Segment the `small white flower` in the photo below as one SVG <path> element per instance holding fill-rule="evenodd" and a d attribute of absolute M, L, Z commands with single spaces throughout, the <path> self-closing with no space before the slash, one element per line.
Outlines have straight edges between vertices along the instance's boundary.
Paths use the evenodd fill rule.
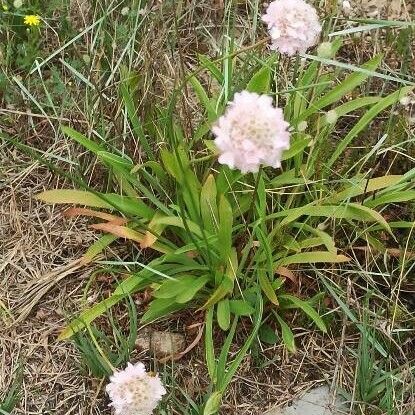
<path fill-rule="evenodd" d="M 338 115 L 336 111 L 335 110 L 331 110 L 327 112 L 325 116 L 327 124 L 334 124 L 336 123 L 338 119 Z"/>
<path fill-rule="evenodd" d="M 14 0 L 13 4 L 14 8 L 18 9 L 22 7 L 23 3 L 23 0 Z"/>
<path fill-rule="evenodd" d="M 307 121 L 302 121 L 298 124 L 297 128 L 298 132 L 303 132 L 308 128 L 308 124 Z"/>
<path fill-rule="evenodd" d="M 127 366 L 123 371 L 116 371 L 110 378 L 110 383 L 106 386 L 106 390 L 112 402 L 110 406 L 114 407 L 116 415 L 151 415 L 153 411 L 162 397 L 166 392 L 157 374 L 153 376 L 147 373 L 143 364 L 139 363 L 133 365 L 129 362 Z"/>
<path fill-rule="evenodd" d="M 288 130 L 289 124 L 284 120 L 282 109 L 273 107 L 272 100 L 269 96 L 244 91 L 236 94 L 233 101 L 229 103 L 225 114 L 218 121 L 212 130 L 216 137 L 215 142 L 220 154 L 219 162 L 232 168 L 236 168 L 245 173 L 258 171 L 260 165 L 271 166 L 276 168 L 281 166 L 281 158 L 283 151 L 289 148 L 290 136 Z"/>
<path fill-rule="evenodd" d="M 124 6 L 121 10 L 121 15 L 125 16 L 128 15 L 128 14 L 130 10 L 130 9 L 127 5 L 125 8 Z"/>
<path fill-rule="evenodd" d="M 303 0 L 276 0 L 271 2 L 267 9 L 266 14 L 262 16 L 262 20 L 267 23 L 272 42 L 271 49 L 276 50 L 280 52 L 291 56 L 297 53 L 305 53 L 307 49 L 315 45 L 322 29 L 317 13 L 315 8 L 308 4 Z"/>

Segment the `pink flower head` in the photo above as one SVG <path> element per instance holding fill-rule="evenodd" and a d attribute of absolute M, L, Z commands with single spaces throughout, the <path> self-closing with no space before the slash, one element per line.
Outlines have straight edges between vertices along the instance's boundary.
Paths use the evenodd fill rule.
<path fill-rule="evenodd" d="M 267 9 L 266 14 L 262 16 L 262 20 L 268 25 L 269 32 L 272 41 L 271 48 L 272 49 L 291 56 L 298 52 L 305 53 L 307 49 L 315 45 L 322 30 L 316 10 L 314 7 L 308 4 L 303 0 L 276 0 L 271 2 Z"/>
<path fill-rule="evenodd" d="M 112 402 L 110 405 L 114 407 L 116 415 L 151 415 L 153 411 L 162 397 L 166 392 L 158 375 L 153 376 L 147 373 L 143 364 L 139 363 L 133 365 L 129 362 L 127 366 L 123 371 L 116 371 L 110 378 L 110 383 L 106 386 L 106 390 Z"/>
<path fill-rule="evenodd" d="M 290 136 L 288 130 L 289 124 L 284 121 L 282 109 L 273 107 L 272 99 L 268 96 L 244 91 L 236 94 L 233 101 L 229 103 L 226 112 L 217 122 L 212 130 L 216 137 L 215 143 L 220 153 L 219 162 L 232 168 L 236 168 L 245 173 L 258 171 L 260 165 L 271 166 L 276 168 L 281 166 L 281 158 L 283 151 L 289 148 Z"/>

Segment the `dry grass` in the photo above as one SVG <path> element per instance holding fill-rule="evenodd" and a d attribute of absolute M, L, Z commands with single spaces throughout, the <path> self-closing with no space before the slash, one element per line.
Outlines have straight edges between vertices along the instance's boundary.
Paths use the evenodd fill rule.
<path fill-rule="evenodd" d="M 95 397 L 98 391 L 96 384 L 87 377 L 80 376 L 79 358 L 70 344 L 55 341 L 57 334 L 65 324 L 67 310 L 75 310 L 85 282 L 91 270 L 78 268 L 76 261 L 84 250 L 84 246 L 96 237 L 81 223 L 68 223 L 56 212 L 34 201 L 33 196 L 46 187 L 55 185 L 55 178 L 38 165 L 19 158 L 17 154 L 7 153 L 3 148 L 1 172 L 2 181 L 0 190 L 2 203 L 0 209 L 1 224 L 0 233 L 2 242 L 0 264 L 1 273 L 0 286 L 0 299 L 8 311 L 1 314 L 0 347 L 1 353 L 0 376 L 0 390 L 5 392 L 15 379 L 18 366 L 23 365 L 23 378 L 21 402 L 16 413 L 29 414 L 39 414 L 106 413 L 98 409 Z"/>

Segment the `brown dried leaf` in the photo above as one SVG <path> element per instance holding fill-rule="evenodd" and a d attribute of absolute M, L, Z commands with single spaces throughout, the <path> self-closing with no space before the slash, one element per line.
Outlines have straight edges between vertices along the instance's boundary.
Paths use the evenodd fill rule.
<path fill-rule="evenodd" d="M 115 225 L 123 225 L 127 223 L 127 219 L 114 215 L 103 212 L 85 208 L 78 208 L 74 207 L 68 209 L 63 212 L 63 216 L 67 217 L 82 216 L 94 217 L 102 219 L 107 221 Z"/>

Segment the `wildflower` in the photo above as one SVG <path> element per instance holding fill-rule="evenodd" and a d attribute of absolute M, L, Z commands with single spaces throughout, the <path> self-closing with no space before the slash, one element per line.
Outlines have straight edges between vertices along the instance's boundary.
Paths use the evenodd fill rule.
<path fill-rule="evenodd" d="M 166 392 L 158 376 L 147 373 L 143 364 L 139 363 L 133 365 L 129 362 L 127 366 L 123 371 L 115 372 L 110 378 L 110 383 L 106 386 L 106 390 L 112 402 L 110 405 L 114 407 L 116 415 L 151 415 L 161 398 Z"/>
<path fill-rule="evenodd" d="M 298 124 L 297 129 L 300 132 L 304 132 L 308 128 L 308 124 L 307 121 L 302 121 Z"/>
<path fill-rule="evenodd" d="M 28 26 L 39 26 L 40 24 L 40 20 L 39 16 L 35 15 L 26 15 L 24 19 L 24 24 Z"/>
<path fill-rule="evenodd" d="M 336 123 L 338 119 L 338 115 L 336 111 L 334 110 L 330 110 L 325 114 L 326 122 L 329 124 L 336 124 Z"/>
<path fill-rule="evenodd" d="M 13 4 L 14 8 L 18 9 L 22 7 L 23 3 L 23 0 L 14 0 Z"/>
<path fill-rule="evenodd" d="M 121 10 L 121 15 L 126 16 L 127 16 L 130 10 L 130 9 L 127 5 L 125 8 L 124 6 Z"/>
<path fill-rule="evenodd" d="M 289 124 L 284 121 L 282 110 L 273 106 L 271 97 L 244 91 L 236 94 L 233 101 L 229 103 L 225 114 L 218 121 L 212 130 L 216 137 L 215 143 L 220 152 L 219 163 L 227 165 L 231 168 L 238 168 L 242 173 L 257 172 L 261 164 L 274 167 L 280 167 L 282 152 L 289 148 L 290 135 L 288 131 Z"/>
<path fill-rule="evenodd" d="M 291 56 L 298 52 L 303 53 L 309 48 L 314 46 L 322 29 L 315 8 L 308 4 L 303 0 L 276 0 L 271 2 L 267 9 L 266 14 L 262 16 L 262 20 L 267 23 L 272 42 L 271 49 L 276 50 L 280 52 Z"/>

